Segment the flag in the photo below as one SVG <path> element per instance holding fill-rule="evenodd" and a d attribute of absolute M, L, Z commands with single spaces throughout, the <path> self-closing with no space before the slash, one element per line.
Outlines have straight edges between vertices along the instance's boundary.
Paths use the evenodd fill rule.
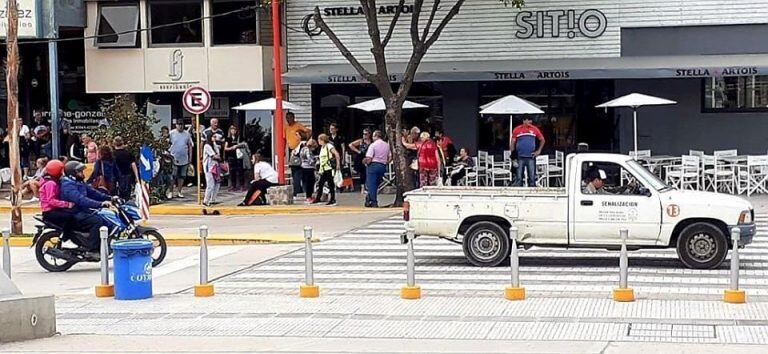
<path fill-rule="evenodd" d="M 136 204 L 139 208 L 142 220 L 149 220 L 150 214 L 149 208 L 150 204 L 150 197 L 149 184 L 143 181 L 138 181 L 135 187 Z"/>

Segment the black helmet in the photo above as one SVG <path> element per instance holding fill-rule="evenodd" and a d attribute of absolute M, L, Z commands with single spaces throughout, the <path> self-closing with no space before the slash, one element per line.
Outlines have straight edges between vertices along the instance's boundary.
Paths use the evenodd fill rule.
<path fill-rule="evenodd" d="M 77 173 L 86 169 L 86 165 L 80 162 L 76 161 L 70 161 L 65 164 L 64 172 L 66 176 L 75 176 Z"/>

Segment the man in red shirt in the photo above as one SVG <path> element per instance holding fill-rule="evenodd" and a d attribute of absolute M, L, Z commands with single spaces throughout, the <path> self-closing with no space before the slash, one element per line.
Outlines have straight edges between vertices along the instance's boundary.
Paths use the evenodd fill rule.
<path fill-rule="evenodd" d="M 527 169 L 528 183 L 528 187 L 534 187 L 536 182 L 536 166 L 535 161 L 536 157 L 540 155 L 546 141 L 541 132 L 537 127 L 532 124 L 532 120 L 528 115 L 523 119 L 523 124 L 516 127 L 511 134 L 510 145 L 510 150 L 513 151 L 517 150 L 519 165 L 517 172 L 517 177 L 516 186 L 523 186 L 523 172 Z M 537 150 L 536 140 L 540 141 Z"/>
<path fill-rule="evenodd" d="M 445 135 L 444 131 L 441 129 L 435 129 L 435 140 L 438 145 L 442 151 L 442 155 L 446 164 L 450 164 L 455 154 L 455 148 L 452 139 Z"/>

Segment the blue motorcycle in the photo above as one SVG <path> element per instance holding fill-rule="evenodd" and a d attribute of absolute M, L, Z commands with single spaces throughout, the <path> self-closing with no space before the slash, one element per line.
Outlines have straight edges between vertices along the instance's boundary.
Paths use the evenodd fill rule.
<path fill-rule="evenodd" d="M 75 231 L 43 220 L 41 216 L 35 216 L 35 219 L 41 223 L 38 227 L 31 246 L 35 248 L 35 253 L 38 263 L 45 269 L 51 272 L 62 272 L 81 262 L 98 262 L 100 258 L 89 256 L 89 250 L 81 246 L 89 236 L 88 232 Z M 153 260 L 153 267 L 158 266 L 165 258 L 167 251 L 167 244 L 164 238 L 156 228 L 143 226 L 137 224 L 141 219 L 140 209 L 133 204 L 115 200 L 113 208 L 103 208 L 96 211 L 96 212 L 108 229 L 108 241 L 110 245 L 114 240 L 131 239 L 147 239 L 153 242 L 154 247 L 152 256 Z"/>

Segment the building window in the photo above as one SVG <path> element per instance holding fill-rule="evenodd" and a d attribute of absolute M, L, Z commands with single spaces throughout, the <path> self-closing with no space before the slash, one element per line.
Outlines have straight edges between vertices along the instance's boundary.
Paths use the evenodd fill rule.
<path fill-rule="evenodd" d="M 155 1 L 149 2 L 149 25 L 152 29 L 150 33 L 150 43 L 162 45 L 171 44 L 202 44 L 202 1 L 176 0 L 178 1 Z"/>
<path fill-rule="evenodd" d="M 713 77 L 704 79 L 704 110 L 711 112 L 733 112 L 768 111 L 768 75 L 753 76 Z"/>
<path fill-rule="evenodd" d="M 239 0 L 213 0 L 211 6 L 212 22 L 212 41 L 214 45 L 249 44 L 258 44 L 257 31 L 259 19 L 258 13 L 265 11 L 262 9 L 253 9 L 253 1 Z"/>
<path fill-rule="evenodd" d="M 99 18 L 96 27 L 97 36 L 94 44 L 98 47 L 125 48 L 134 48 L 139 46 L 139 38 L 138 34 L 139 20 L 139 4 L 122 4 L 120 5 L 103 5 L 99 7 Z"/>

